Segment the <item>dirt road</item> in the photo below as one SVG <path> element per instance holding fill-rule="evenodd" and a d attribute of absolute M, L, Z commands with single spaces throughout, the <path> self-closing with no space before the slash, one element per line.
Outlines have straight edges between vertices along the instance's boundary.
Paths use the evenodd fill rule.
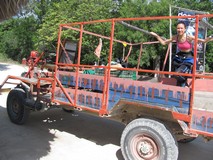
<path fill-rule="evenodd" d="M 44 160 L 88 160 L 123 160 L 120 149 L 120 137 L 124 128 L 125 127 L 121 124 L 101 118 L 92 116 L 79 112 L 71 113 L 67 113 L 60 109 L 55 109 L 44 112 L 37 112 L 31 114 L 26 124 L 21 126 L 11 123 L 8 118 L 6 110 L 6 101 L 7 93 L 3 93 L 0 97 L 0 160 L 35 160 L 39 159 Z M 179 144 L 179 160 L 212 160 L 213 154 L 213 142 L 204 143 L 203 138 L 199 138 L 192 142 L 187 144 Z M 5 69 L 0 69 L 0 74 L 14 73 L 18 75 L 21 70 L 17 69 L 17 67 L 8 65 L 3 68 Z M 16 72 L 13 71 L 16 67 Z M 0 64 L 0 67 L 4 66 Z"/>

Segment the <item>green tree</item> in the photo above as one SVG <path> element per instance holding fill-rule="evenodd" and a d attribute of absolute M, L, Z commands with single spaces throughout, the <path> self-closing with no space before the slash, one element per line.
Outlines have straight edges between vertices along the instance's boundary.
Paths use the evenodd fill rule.
<path fill-rule="evenodd" d="M 104 0 L 100 1 L 92 0 L 75 0 L 69 1 L 61 0 L 60 3 L 54 2 L 48 10 L 46 14 L 43 19 L 43 23 L 40 25 L 40 29 L 38 31 L 39 38 L 38 39 L 39 41 L 43 41 L 46 48 L 51 48 L 51 46 L 55 45 L 55 41 L 57 40 L 58 36 L 58 32 L 59 24 L 60 24 L 83 21 L 96 20 L 103 19 L 112 18 L 113 12 L 111 12 L 116 5 L 110 0 Z M 86 63 L 91 63 L 90 59 L 94 60 L 95 57 L 92 51 L 93 47 L 98 44 L 98 39 L 90 36 L 85 36 L 83 40 L 82 49 L 82 55 L 83 53 L 82 61 Z M 85 26 L 87 30 L 97 33 L 102 34 L 109 34 L 110 30 L 110 25 L 101 23 L 96 25 L 89 25 Z M 63 37 L 64 39 L 69 38 L 73 41 L 77 41 L 76 36 L 77 33 L 72 33 L 68 31 L 64 33 Z M 103 53 L 107 54 L 106 53 L 105 49 L 103 46 Z"/>
<path fill-rule="evenodd" d="M 32 40 L 35 34 L 34 34 L 36 30 L 36 25 L 35 20 L 33 16 L 30 16 L 26 18 L 16 18 L 6 21 L 3 23 L 1 25 L 0 31 L 1 35 L 1 39 L 0 41 L 1 47 L 0 51 L 2 55 L 3 54 L 6 55 L 14 60 L 22 61 L 21 60 L 22 58 L 28 56 L 30 52 L 33 48 L 33 42 Z"/>
<path fill-rule="evenodd" d="M 111 0 L 104 0 L 100 1 L 94 0 L 32 0 L 27 7 L 14 18 L 4 22 L 0 26 L 0 53 L 16 59 L 20 60 L 24 57 L 28 56 L 31 50 L 37 50 L 41 51 L 45 48 L 51 50 L 55 49 L 58 33 L 59 24 L 83 21 L 105 19 L 119 17 L 136 17 L 159 16 L 169 16 L 169 5 L 181 7 L 186 7 L 190 9 L 211 12 L 212 3 L 207 0 L 201 0 L 201 2 L 186 0 L 178 0 L 174 1 L 170 0 L 163 0 L 159 3 L 155 1 L 149 2 L 146 0 L 128 0 L 124 1 L 120 0 L 116 4 Z M 153 45 L 143 45 L 143 55 L 140 62 L 141 68 L 154 68 L 157 62 L 163 62 L 167 47 L 157 44 Z M 133 30 L 117 23 L 115 27 L 115 38 L 128 42 L 133 43 L 147 42 L 157 40 L 151 36 L 138 31 Z M 167 38 L 169 37 L 169 20 L 153 20 L 149 21 L 142 21 L 126 22 L 148 31 L 153 31 Z M 98 43 L 98 38 L 93 36 L 85 36 L 83 40 L 82 49 L 83 56 L 81 60 L 87 64 L 93 62 L 95 57 L 93 52 Z M 100 34 L 108 36 L 110 35 L 110 23 L 99 23 L 95 25 L 84 25 L 85 29 Z M 213 53 L 212 42 L 207 45 L 206 61 L 210 71 L 212 71 L 213 58 L 212 53 Z M 140 45 L 134 47 L 128 61 L 132 66 L 136 66 L 138 59 Z M 113 58 L 122 57 L 123 53 L 123 45 L 115 43 L 113 50 Z M 65 31 L 62 38 L 69 38 L 74 41 L 78 42 L 77 32 Z M 103 39 L 102 58 L 104 59 L 109 51 L 109 42 Z M 172 29 L 173 35 L 176 32 L 175 25 Z M 173 10 L 173 15 L 177 15 L 178 10 Z M 212 34 L 212 30 L 208 30 L 208 35 Z M 125 48 L 127 54 L 129 46 Z M 212 24 L 212 19 L 209 19 L 209 23 Z M 174 24 L 177 20 L 173 20 Z"/>
<path fill-rule="evenodd" d="M 145 0 L 144 1 L 138 0 L 127 0 L 122 3 L 119 12 L 119 17 L 134 17 L 165 16 L 169 16 L 169 7 L 170 5 L 174 6 L 183 7 L 187 6 L 188 9 L 204 11 L 211 12 L 209 7 L 213 4 L 207 0 L 204 0 L 200 3 L 196 1 L 185 0 L 181 0 L 171 1 L 163 0 L 159 3 L 155 1 L 149 3 Z M 161 63 L 159 66 L 162 66 L 163 61 L 165 57 L 167 46 L 164 46 L 157 44 L 153 45 L 147 45 L 143 46 L 143 55 L 140 64 L 142 68 L 153 68 L 157 65 L 156 61 Z M 148 21 L 128 22 L 138 27 L 146 30 L 155 32 L 164 37 L 169 39 L 169 20 L 152 20 Z M 120 38 L 132 43 L 143 42 L 147 42 L 156 40 L 155 38 L 143 33 L 133 30 L 128 29 L 125 27 L 119 27 L 119 34 Z M 133 65 L 137 64 L 138 55 L 139 53 L 137 48 L 137 51 L 132 53 L 130 57 L 129 56 L 130 61 Z M 212 53 L 211 48 L 212 47 L 207 47 L 207 55 L 208 59 L 207 62 L 208 64 L 212 63 L 212 56 L 208 53 Z M 172 10 L 172 15 L 177 15 L 178 11 L 177 9 Z M 172 33 L 175 34 L 176 32 L 176 26 L 174 25 L 172 27 Z M 175 24 L 176 24 L 177 20 L 172 20 L 172 24 Z M 212 31 L 208 31 L 208 35 L 211 34 Z M 173 47 L 174 51 L 175 53 L 175 47 Z M 211 25 L 212 18 L 210 22 Z M 212 44 L 207 44 L 209 46 Z M 128 33 L 128 37 L 126 36 Z"/>
<path fill-rule="evenodd" d="M 134 1 L 126 1 L 122 4 L 120 9 L 119 10 L 119 15 L 122 17 L 139 17 L 164 16 L 168 15 L 169 11 L 169 7 L 170 1 L 164 0 L 160 1 L 162 3 L 152 2 L 148 4 L 147 1 L 136 0 Z M 156 59 L 160 59 L 157 57 L 161 57 L 165 56 L 165 47 L 160 45 L 143 45 L 143 55 L 140 61 L 140 63 L 141 67 L 146 68 L 155 67 L 155 63 Z M 167 20 L 153 20 L 151 21 L 144 21 L 128 22 L 133 25 L 145 30 L 150 31 L 152 31 L 164 36 L 164 37 L 168 37 L 169 33 L 168 27 L 169 25 L 169 21 Z M 137 31 L 129 29 L 122 27 L 121 31 L 119 32 L 119 36 L 132 43 L 145 42 L 154 41 L 157 39 L 155 39 L 151 36 L 142 32 Z M 138 45 L 137 52 L 132 52 L 131 56 L 129 57 L 132 64 L 135 65 L 137 64 L 139 52 L 139 47 Z M 128 30 L 127 33 L 129 36 L 125 38 L 126 34 L 126 30 Z"/>

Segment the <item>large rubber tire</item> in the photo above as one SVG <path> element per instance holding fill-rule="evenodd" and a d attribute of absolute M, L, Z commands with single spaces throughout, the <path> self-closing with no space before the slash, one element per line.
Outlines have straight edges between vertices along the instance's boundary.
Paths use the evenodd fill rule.
<path fill-rule="evenodd" d="M 25 92 L 21 89 L 16 88 L 16 89 L 11 90 L 8 95 L 7 100 L 7 112 L 10 119 L 13 123 L 18 124 L 24 124 L 28 118 L 29 116 L 30 110 L 24 106 L 24 103 L 26 96 Z"/>
<path fill-rule="evenodd" d="M 133 120 L 132 122 L 127 125 L 122 134 L 121 139 L 121 149 L 123 156 L 126 160 L 177 160 L 178 158 L 178 149 L 177 142 L 172 135 L 169 130 L 167 130 L 165 126 L 161 123 L 157 121 L 149 119 L 140 118 L 140 119 Z"/>

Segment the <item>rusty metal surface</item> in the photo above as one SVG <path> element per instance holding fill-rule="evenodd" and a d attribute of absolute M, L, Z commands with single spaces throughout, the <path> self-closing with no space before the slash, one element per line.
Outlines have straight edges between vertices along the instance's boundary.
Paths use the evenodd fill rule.
<path fill-rule="evenodd" d="M 78 59 L 76 63 L 72 64 L 60 63 L 56 62 L 57 67 L 75 67 L 75 72 L 70 71 L 68 72 L 62 71 L 55 69 L 56 76 L 59 80 L 61 90 L 56 88 L 54 97 L 57 100 L 68 102 L 68 98 L 74 102 L 73 105 L 80 108 L 94 109 L 104 114 L 110 114 L 120 101 L 121 99 L 125 99 L 129 108 L 137 106 L 135 103 L 151 108 L 154 106 L 164 110 L 169 110 L 172 114 L 173 118 L 187 122 L 189 122 L 192 117 L 193 106 L 200 107 L 197 102 L 194 102 L 195 98 L 194 90 L 199 89 L 199 85 L 195 82 L 199 79 L 195 79 L 196 74 L 194 69 L 193 74 L 180 74 L 190 76 L 191 78 L 190 88 L 185 88 L 174 86 L 175 82 L 172 82 L 172 79 L 161 79 L 161 82 L 155 81 L 141 81 L 115 77 L 111 75 L 110 70 L 114 69 L 111 65 L 113 43 L 125 43 L 121 40 L 114 39 L 114 31 L 115 23 L 122 21 L 147 20 L 152 20 L 156 17 L 141 17 L 137 18 L 127 18 L 119 19 L 99 20 L 87 22 L 80 22 L 68 24 L 61 24 L 59 31 L 59 37 L 62 33 L 64 28 L 70 29 L 80 33 L 80 36 L 77 55 Z M 102 68 L 106 71 L 101 75 L 103 76 L 82 74 L 79 70 L 80 67 L 87 67 L 94 70 L 99 69 L 101 66 L 84 65 L 80 63 L 82 40 L 82 33 L 105 39 L 106 40 L 110 41 L 108 59 L 108 65 Z M 111 23 L 111 32 L 108 36 L 95 33 L 83 29 L 87 24 L 106 23 L 104 22 Z M 177 75 L 181 73 L 162 71 L 148 70 L 131 68 L 123 69 L 142 73 L 169 74 Z M 57 55 L 59 54 L 60 48 L 63 48 L 61 41 L 63 41 L 59 38 L 58 43 Z M 175 19 L 181 17 L 174 16 L 170 17 L 164 16 L 166 17 L 157 17 L 159 19 L 168 19 L 170 18 Z M 184 18 L 198 18 L 195 16 L 187 16 Z M 124 42 L 132 47 L 133 44 L 126 42 Z M 208 15 L 206 16 L 210 17 L 213 15 Z M 210 78 L 205 76 L 202 78 Z M 120 68 L 114 68 L 118 70 Z M 202 87 L 203 90 L 206 87 Z M 64 89 L 61 88 L 63 85 Z M 197 101 L 199 101 L 200 96 Z"/>

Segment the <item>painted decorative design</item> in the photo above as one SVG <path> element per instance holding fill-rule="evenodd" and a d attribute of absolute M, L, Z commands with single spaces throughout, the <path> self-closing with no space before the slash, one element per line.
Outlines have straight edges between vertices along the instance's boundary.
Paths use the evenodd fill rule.
<path fill-rule="evenodd" d="M 108 106 L 107 110 L 111 110 L 115 105 L 121 98 L 128 99 L 131 101 L 136 101 L 142 103 L 153 105 L 160 106 L 164 108 L 169 108 L 175 111 L 186 114 L 188 113 L 189 107 L 190 98 L 189 93 L 189 89 L 172 86 L 163 84 L 159 85 L 158 83 L 154 83 L 146 81 L 135 81 L 135 80 L 119 78 L 115 77 L 111 77 L 109 84 L 109 91 Z M 78 83 L 79 88 L 76 94 L 74 89 L 67 88 L 66 91 L 70 93 L 70 97 L 73 101 L 75 93 L 77 97 L 77 104 L 80 105 L 96 109 L 100 109 L 102 105 L 102 99 L 104 83 L 104 77 L 102 76 L 83 74 L 79 74 Z M 71 72 L 59 71 L 57 76 L 58 76 L 60 81 L 65 88 L 68 86 L 71 87 L 75 87 L 76 83 L 76 72 Z M 68 102 L 68 100 L 62 92 L 59 90 L 55 92 L 56 99 L 61 100 Z"/>
<path fill-rule="evenodd" d="M 198 130 L 206 132 L 213 133 L 213 113 L 211 112 L 200 110 L 194 109 L 193 111 L 192 124 L 192 128 Z"/>

